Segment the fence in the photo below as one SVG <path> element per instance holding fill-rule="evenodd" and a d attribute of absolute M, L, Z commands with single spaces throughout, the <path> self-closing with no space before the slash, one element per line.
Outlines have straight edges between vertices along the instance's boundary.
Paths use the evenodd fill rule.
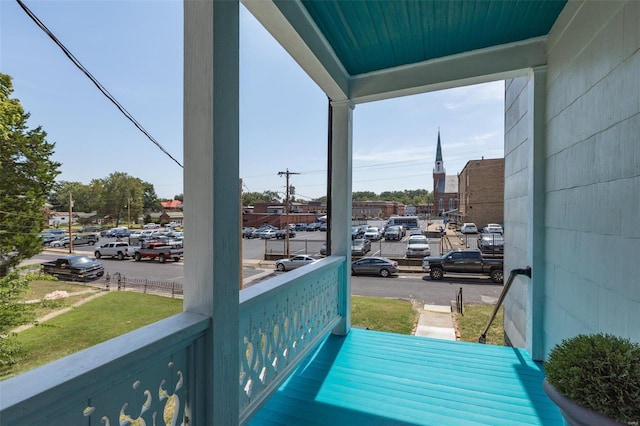
<path fill-rule="evenodd" d="M 401 259 L 405 258 L 407 243 L 402 241 L 386 241 L 382 239 L 377 241 L 371 241 L 371 251 L 366 254 L 368 256 L 378 256 L 387 257 L 393 259 Z M 325 240 L 316 240 L 290 239 L 289 244 L 289 256 L 293 256 L 301 254 L 318 255 L 324 254 L 322 250 Z M 265 259 L 275 259 L 281 257 L 286 257 L 286 241 L 270 239 L 272 240 L 265 240 Z M 441 252 L 441 242 L 439 238 L 437 239 L 429 239 L 429 243 L 432 255 L 436 255 Z"/>
<path fill-rule="evenodd" d="M 129 278 L 119 273 L 116 273 L 111 276 L 107 273 L 104 278 L 105 287 L 110 289 L 112 285 L 117 286 L 117 290 L 141 290 L 145 293 L 150 292 L 155 292 L 165 294 L 171 294 L 172 298 L 183 295 L 183 284 L 176 282 L 172 282 L 135 278 Z"/>
<path fill-rule="evenodd" d="M 456 312 L 463 315 L 464 313 L 463 298 L 462 293 L 463 295 L 463 289 L 461 286 L 458 291 L 456 293 Z"/>

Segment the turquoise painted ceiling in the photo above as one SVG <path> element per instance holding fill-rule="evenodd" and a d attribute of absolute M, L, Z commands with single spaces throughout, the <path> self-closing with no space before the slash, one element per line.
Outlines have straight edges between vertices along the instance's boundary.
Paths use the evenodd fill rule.
<path fill-rule="evenodd" d="M 304 6 L 349 74 L 354 75 L 420 62 L 493 46 L 506 44 L 546 35 L 566 4 L 566 0 L 389 0 L 385 1 L 345 0 L 301 0 Z"/>

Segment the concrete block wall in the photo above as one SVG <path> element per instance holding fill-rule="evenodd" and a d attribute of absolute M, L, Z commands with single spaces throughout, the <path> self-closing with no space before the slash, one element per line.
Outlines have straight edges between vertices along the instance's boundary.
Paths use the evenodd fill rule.
<path fill-rule="evenodd" d="M 640 341 L 640 279 L 637 266 L 640 259 L 640 112 L 640 3 L 632 0 L 607 2 L 573 1 L 568 3 L 548 36 L 548 58 L 546 71 L 544 165 L 544 285 L 530 290 L 524 280 L 517 281 L 505 301 L 505 331 L 513 344 L 531 349 L 530 325 L 539 323 L 543 329 L 542 338 L 533 351 L 545 354 L 563 339 L 580 333 L 607 332 Z M 505 211 L 506 239 L 505 262 L 508 268 L 522 264 L 533 255 L 527 245 L 527 190 L 531 172 L 527 166 L 531 145 L 530 78 L 524 77 L 507 81 L 505 104 Z M 543 292 L 542 319 L 531 321 L 531 291 Z"/>
<path fill-rule="evenodd" d="M 637 266 L 640 258 L 640 123 L 640 1 L 588 2 L 569 3 L 548 37 L 546 163 L 546 234 L 545 257 L 546 261 L 544 353 L 562 339 L 576 334 L 602 331 L 624 336 L 640 342 L 640 279 Z"/>
<path fill-rule="evenodd" d="M 512 268 L 528 265 L 528 251 L 527 247 L 528 235 L 527 211 L 528 201 L 529 171 L 528 167 L 531 141 L 529 132 L 531 115 L 528 110 L 529 101 L 528 94 L 529 77 L 522 77 L 505 81 L 505 165 L 504 196 L 505 258 L 506 272 Z M 530 304 L 526 279 L 517 277 L 504 301 L 504 320 L 505 334 L 512 345 L 518 347 L 527 347 L 527 319 L 530 314 Z"/>

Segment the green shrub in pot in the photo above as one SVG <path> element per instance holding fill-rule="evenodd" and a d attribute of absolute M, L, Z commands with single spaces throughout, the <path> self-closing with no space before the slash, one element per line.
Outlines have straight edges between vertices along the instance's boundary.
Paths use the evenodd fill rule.
<path fill-rule="evenodd" d="M 626 339 L 607 334 L 593 334 L 589 335 L 580 335 L 564 340 L 552 349 L 544 365 L 547 381 L 559 393 L 581 406 L 597 412 L 616 421 L 633 425 L 640 425 L 640 344 L 632 342 Z"/>

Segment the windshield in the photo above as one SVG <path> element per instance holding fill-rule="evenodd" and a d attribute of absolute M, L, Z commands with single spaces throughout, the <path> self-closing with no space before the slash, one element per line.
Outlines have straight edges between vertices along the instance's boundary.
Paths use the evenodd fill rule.
<path fill-rule="evenodd" d="M 93 261 L 88 257 L 86 256 L 81 256 L 75 258 L 69 259 L 69 263 L 72 265 L 80 265 L 90 263 Z"/>
<path fill-rule="evenodd" d="M 409 244 L 427 244 L 428 242 L 425 236 L 416 236 L 414 237 L 410 237 L 410 239 L 408 241 Z"/>

